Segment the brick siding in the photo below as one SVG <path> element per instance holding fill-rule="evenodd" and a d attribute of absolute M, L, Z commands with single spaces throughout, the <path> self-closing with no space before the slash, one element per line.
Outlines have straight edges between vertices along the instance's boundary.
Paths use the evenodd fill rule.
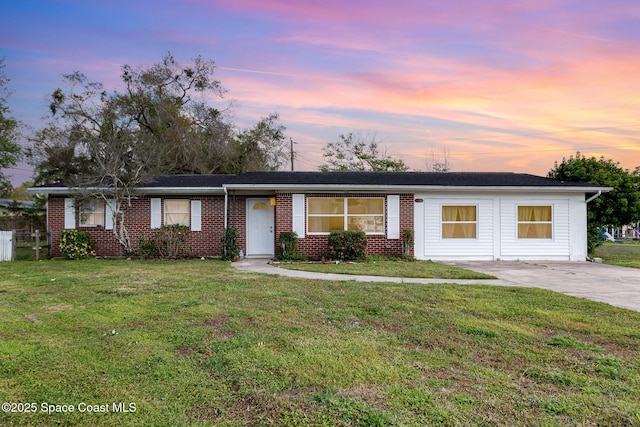
<path fill-rule="evenodd" d="M 367 243 L 366 252 L 367 256 L 373 255 L 396 256 L 402 256 L 402 239 L 386 239 L 386 227 L 384 235 L 367 235 Z M 292 231 L 292 193 L 279 193 L 276 198 L 276 236 L 285 231 Z M 299 253 L 306 256 L 310 259 L 319 259 L 328 255 L 328 235 L 307 235 L 299 240 Z M 400 230 L 413 228 L 414 204 L 414 194 L 400 194 Z M 385 197 L 385 213 L 387 200 L 386 195 L 366 193 L 323 193 L 321 194 L 307 194 L 307 197 L 324 197 L 331 198 L 356 197 L 360 198 L 373 197 Z"/>
<path fill-rule="evenodd" d="M 202 204 L 202 231 L 190 233 L 187 243 L 191 248 L 193 256 L 220 256 L 222 251 L 221 241 L 224 229 L 224 196 L 167 196 L 166 199 L 177 199 L 200 200 Z M 154 231 L 150 227 L 150 196 L 132 200 L 131 206 L 125 209 L 125 222 L 134 250 L 138 247 L 139 236 L 151 237 Z M 121 247 L 115 238 L 113 231 L 98 227 L 79 227 L 79 215 L 76 215 L 76 228 L 88 232 L 95 243 L 95 248 L 97 256 L 120 256 L 124 255 Z M 60 233 L 64 228 L 64 197 L 50 196 L 48 203 L 48 228 L 51 233 L 52 245 L 52 256 L 57 257 L 63 256 L 59 248 Z M 239 196 L 231 194 L 228 200 L 228 225 L 237 227 L 240 247 L 246 254 L 246 201 L 248 196 Z M 276 193 L 274 245 L 274 253 L 277 253 L 277 242 L 279 233 L 292 230 L 292 193 Z M 379 255 L 402 256 L 401 239 L 386 239 L 386 235 L 367 235 L 367 255 Z M 311 259 L 319 259 L 327 255 L 327 235 L 308 235 L 299 241 L 299 252 Z M 400 194 L 400 230 L 413 227 L 413 194 Z M 384 197 L 386 210 L 386 196 L 381 194 L 361 193 L 323 193 L 310 195 L 314 197 Z M 161 204 L 164 224 L 164 202 Z"/>

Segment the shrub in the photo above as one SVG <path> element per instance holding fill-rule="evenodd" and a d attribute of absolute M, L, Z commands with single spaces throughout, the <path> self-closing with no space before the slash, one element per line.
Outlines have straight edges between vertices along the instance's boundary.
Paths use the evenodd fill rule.
<path fill-rule="evenodd" d="M 402 254 L 403 258 L 408 259 L 412 259 L 411 253 L 412 248 L 413 250 L 414 244 L 414 229 L 402 229 Z"/>
<path fill-rule="evenodd" d="M 185 244 L 189 234 L 188 226 L 176 224 L 171 225 L 164 225 L 154 233 L 153 240 L 157 252 L 160 258 L 167 259 L 175 259 L 187 257 L 191 254 L 191 248 Z"/>
<path fill-rule="evenodd" d="M 144 258 L 150 258 L 154 257 L 164 259 L 176 259 L 188 257 L 191 253 L 191 248 L 185 244 L 189 234 L 189 230 L 187 226 L 176 224 L 170 225 L 163 225 L 160 229 L 156 230 L 151 238 L 146 238 L 145 236 L 141 236 L 138 241 L 138 248 L 136 252 L 137 256 Z"/>
<path fill-rule="evenodd" d="M 228 261 L 237 259 L 239 252 L 238 235 L 236 227 L 230 226 L 225 229 L 222 240 L 222 259 Z"/>
<path fill-rule="evenodd" d="M 366 234 L 362 231 L 337 231 L 329 233 L 328 244 L 328 251 L 330 259 L 339 260 L 343 261 L 348 260 L 356 261 L 365 259 L 365 252 L 367 241 Z"/>
<path fill-rule="evenodd" d="M 78 230 L 63 230 L 61 233 L 59 246 L 66 259 L 74 259 L 72 260 L 85 259 L 96 255 L 93 249 L 94 244 L 89 233 Z"/>
<path fill-rule="evenodd" d="M 293 260 L 304 259 L 304 257 L 298 254 L 298 237 L 296 232 L 282 232 L 279 236 L 279 248 L 278 259 L 283 260 Z"/>

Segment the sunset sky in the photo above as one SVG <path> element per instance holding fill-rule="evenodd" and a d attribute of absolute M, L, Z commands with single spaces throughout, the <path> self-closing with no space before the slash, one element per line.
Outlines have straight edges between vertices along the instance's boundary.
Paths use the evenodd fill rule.
<path fill-rule="evenodd" d="M 61 75 L 79 70 L 108 89 L 119 89 L 121 65 L 145 66 L 158 62 L 168 50 L 184 65 L 198 55 L 216 62 L 216 77 L 228 91 L 225 102 L 233 101 L 237 126 L 246 128 L 271 112 L 279 113 L 288 135 L 296 142 L 296 170 L 315 170 L 323 161 L 321 147 L 349 132 L 375 136 L 391 155 L 402 158 L 412 169 L 425 170 L 433 152 L 439 157 L 446 150 L 453 171 L 510 171 L 545 175 L 559 161 L 577 152 L 611 158 L 630 170 L 640 165 L 640 3 L 636 0 L 482 0 L 445 1 L 407 0 L 312 0 L 155 0 L 63 1 L 3 0 L 0 9 L 0 57 L 4 57 L 13 95 L 8 100 L 14 117 L 35 128 L 42 125 L 41 117 L 47 113 L 45 97 L 61 84 Z M 30 177 L 29 166 L 23 165 L 9 172 L 17 185 Z"/>

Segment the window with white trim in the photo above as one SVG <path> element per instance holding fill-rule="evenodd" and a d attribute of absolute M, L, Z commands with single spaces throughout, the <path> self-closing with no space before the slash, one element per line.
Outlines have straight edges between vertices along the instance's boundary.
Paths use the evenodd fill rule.
<path fill-rule="evenodd" d="M 104 200 L 96 199 L 92 200 L 86 200 L 81 203 L 79 215 L 80 215 L 80 227 L 105 227 L 105 204 Z"/>
<path fill-rule="evenodd" d="M 324 234 L 333 231 L 349 230 L 356 231 L 363 231 L 368 234 L 384 234 L 384 198 L 380 197 L 362 198 L 343 198 L 339 197 L 335 198 L 308 197 L 307 202 L 307 232 L 313 234 Z"/>
<path fill-rule="evenodd" d="M 477 205 L 442 205 L 442 216 L 441 220 L 442 226 L 442 239 L 475 239 L 477 236 Z"/>
<path fill-rule="evenodd" d="M 172 225 L 177 224 L 179 225 L 190 226 L 190 201 L 187 199 L 165 199 L 164 204 L 164 225 Z"/>
<path fill-rule="evenodd" d="M 552 205 L 536 206 L 519 205 L 518 208 L 518 216 L 517 220 L 518 230 L 518 239 L 552 239 L 553 219 Z"/>

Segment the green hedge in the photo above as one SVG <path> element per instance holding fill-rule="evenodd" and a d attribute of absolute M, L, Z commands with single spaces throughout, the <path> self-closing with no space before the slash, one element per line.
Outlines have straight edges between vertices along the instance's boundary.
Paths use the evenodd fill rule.
<path fill-rule="evenodd" d="M 366 257 L 365 253 L 367 242 L 366 234 L 362 231 L 336 231 L 329 234 L 328 243 L 328 248 L 329 258 L 335 260 L 346 261 L 344 260 L 353 261 L 364 260 Z"/>

